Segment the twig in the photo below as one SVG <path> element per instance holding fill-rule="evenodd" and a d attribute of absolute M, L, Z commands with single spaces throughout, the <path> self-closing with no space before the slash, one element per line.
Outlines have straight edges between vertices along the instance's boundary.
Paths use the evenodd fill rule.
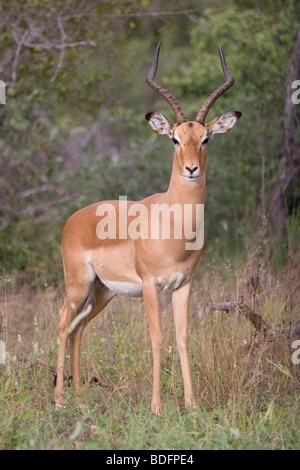
<path fill-rule="evenodd" d="M 61 70 L 65 55 L 65 49 L 62 49 L 60 53 L 59 60 L 57 66 L 53 75 L 51 79 L 51 81 L 54 81 L 56 78 L 60 70 Z M 67 38 L 68 37 L 64 29 L 63 23 L 60 14 L 57 19 L 57 21 L 61 34 L 62 45 L 63 44 L 65 44 L 65 41 Z"/>
<path fill-rule="evenodd" d="M 264 335 L 266 334 L 267 330 L 269 330 L 269 326 L 262 317 L 262 316 L 253 311 L 249 306 L 243 303 L 243 302 L 221 302 L 216 304 L 211 308 L 214 310 L 224 311 L 228 313 L 232 310 L 238 308 L 239 312 L 243 313 L 245 316 L 251 323 L 257 331 L 263 331 Z"/>
<path fill-rule="evenodd" d="M 19 58 L 22 48 L 29 34 L 29 30 L 26 30 L 21 39 L 18 43 L 15 53 L 13 63 L 11 78 L 12 80 L 12 84 L 15 84 L 17 80 L 17 70 Z"/>
<path fill-rule="evenodd" d="M 233 301 L 227 302 L 226 301 L 217 303 L 212 306 L 212 310 L 218 311 L 222 311 L 228 313 L 238 308 L 239 312 L 244 314 L 254 327 L 256 331 L 263 331 L 264 335 L 266 335 L 267 331 L 271 331 L 270 325 L 268 325 L 261 315 L 253 311 L 248 305 L 243 303 L 243 301 L 235 302 Z M 291 323 L 288 328 L 276 328 L 271 332 L 277 334 L 283 333 L 287 333 L 287 338 L 289 339 L 291 335 L 294 336 L 300 336 L 300 323 L 293 324 L 293 328 L 291 331 Z"/>

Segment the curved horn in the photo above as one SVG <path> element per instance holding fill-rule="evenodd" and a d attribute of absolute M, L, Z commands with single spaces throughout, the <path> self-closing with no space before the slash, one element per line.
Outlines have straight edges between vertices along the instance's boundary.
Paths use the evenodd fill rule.
<path fill-rule="evenodd" d="M 166 100 L 173 110 L 176 117 L 177 124 L 187 121 L 180 107 L 170 92 L 165 88 L 157 84 L 154 80 L 155 75 L 157 70 L 159 54 L 161 44 L 161 40 L 157 47 L 157 48 L 151 69 L 146 79 L 146 83 Z"/>
<path fill-rule="evenodd" d="M 234 78 L 228 69 L 223 51 L 219 43 L 218 42 L 219 51 L 223 72 L 226 79 L 226 82 L 215 90 L 206 100 L 199 112 L 197 116 L 196 121 L 204 124 L 207 115 L 211 107 L 218 98 L 232 86 L 234 82 Z"/>

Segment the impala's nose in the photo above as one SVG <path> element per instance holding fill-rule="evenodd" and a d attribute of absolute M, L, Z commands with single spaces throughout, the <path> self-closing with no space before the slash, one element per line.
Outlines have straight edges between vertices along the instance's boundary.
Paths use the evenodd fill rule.
<path fill-rule="evenodd" d="M 198 166 L 195 166 L 191 168 L 187 166 L 185 167 L 188 172 L 189 172 L 188 176 L 194 176 L 193 174 L 198 168 Z"/>

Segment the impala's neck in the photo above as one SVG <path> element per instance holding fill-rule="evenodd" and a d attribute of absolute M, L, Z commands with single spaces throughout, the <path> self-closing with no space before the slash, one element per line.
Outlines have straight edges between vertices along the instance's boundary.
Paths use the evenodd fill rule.
<path fill-rule="evenodd" d="M 182 174 L 182 165 L 180 165 L 176 151 L 175 151 L 174 155 L 172 172 L 170 180 L 169 187 L 166 194 L 169 204 L 177 203 L 184 204 L 205 204 L 206 174 L 206 163 L 205 154 L 201 165 L 201 173 L 198 179 L 194 181 L 190 181 L 185 178 Z"/>

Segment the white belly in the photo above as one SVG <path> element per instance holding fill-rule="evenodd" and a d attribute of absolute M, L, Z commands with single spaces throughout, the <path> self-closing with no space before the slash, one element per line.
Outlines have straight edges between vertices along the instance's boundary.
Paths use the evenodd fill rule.
<path fill-rule="evenodd" d="M 111 291 L 116 294 L 121 294 L 133 297 L 139 297 L 143 296 L 143 287 L 142 283 L 122 282 L 105 280 L 101 279 L 101 282 Z M 172 290 L 176 290 L 185 284 L 190 280 L 191 276 L 190 276 L 184 280 L 184 275 L 180 272 L 174 272 L 167 281 L 164 282 L 159 276 L 154 279 L 159 290 L 165 290 L 169 289 Z"/>
<path fill-rule="evenodd" d="M 143 288 L 142 284 L 127 282 L 110 281 L 104 280 L 101 279 L 101 282 L 110 290 L 116 294 L 121 294 L 134 297 L 139 297 L 143 295 Z"/>

